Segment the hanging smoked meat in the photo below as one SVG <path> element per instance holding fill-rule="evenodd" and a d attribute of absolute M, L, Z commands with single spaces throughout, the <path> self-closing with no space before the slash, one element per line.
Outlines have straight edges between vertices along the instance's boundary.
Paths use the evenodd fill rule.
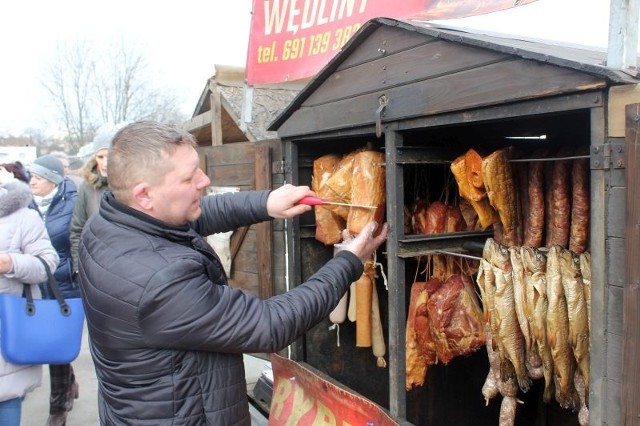
<path fill-rule="evenodd" d="M 338 215 L 330 208 L 314 208 L 316 224 L 315 238 L 319 241 L 327 245 L 331 245 L 339 243 L 342 239 L 341 231 L 346 228 L 346 221 Z M 340 156 L 330 154 L 317 158 L 313 164 L 312 188 L 319 197 L 332 200 L 335 196 L 333 191 L 327 186 L 327 182 L 335 171 L 340 161 Z"/>
<path fill-rule="evenodd" d="M 342 203 L 351 203 L 353 166 L 356 153 L 355 151 L 344 156 L 337 165 L 333 174 L 326 180 L 326 186 L 332 191 L 332 195 L 328 197 L 330 200 Z M 345 206 L 326 205 L 322 208 L 327 208 L 334 211 L 334 213 L 346 221 L 349 213 L 349 208 Z"/>
<path fill-rule="evenodd" d="M 524 246 L 534 248 L 538 248 L 542 246 L 544 234 L 545 212 L 544 189 L 544 162 L 529 162 L 528 169 L 528 214 L 525 219 Z"/>
<path fill-rule="evenodd" d="M 486 197 L 486 189 L 482 172 L 482 158 L 474 149 L 470 149 L 464 154 L 466 179 L 469 185 L 469 196 L 475 201 L 479 201 Z"/>
<path fill-rule="evenodd" d="M 467 227 L 467 225 L 462 214 L 462 212 L 459 206 L 453 206 L 449 205 L 446 212 L 445 219 L 445 228 L 444 232 L 449 233 L 459 232 L 464 231 Z"/>
<path fill-rule="evenodd" d="M 466 226 L 466 231 L 473 231 L 479 228 L 478 218 L 478 214 L 469 203 L 469 202 L 464 199 L 460 199 L 458 206 L 464 219 Z"/>
<path fill-rule="evenodd" d="M 427 282 L 414 282 L 411 287 L 410 300 L 406 324 L 406 332 L 405 336 L 406 342 L 406 389 L 409 390 L 417 386 L 422 386 L 425 380 L 428 366 L 430 362 L 423 354 L 419 348 L 415 327 L 418 306 L 425 306 L 419 314 L 426 317 L 426 303 L 428 300 L 428 294 L 426 291 Z M 422 321 L 429 321 L 425 317 Z"/>
<path fill-rule="evenodd" d="M 432 277 L 428 282 L 417 282 L 412 285 L 407 321 L 406 336 L 406 390 L 423 384 L 426 377 L 428 366 L 440 363 L 446 364 L 456 357 L 473 353 L 485 345 L 484 324 L 482 310 L 476 295 L 473 282 L 470 277 L 460 274 L 454 274 L 444 281 Z"/>
<path fill-rule="evenodd" d="M 473 190 L 471 184 L 468 179 L 466 160 L 466 155 L 462 155 L 455 159 L 452 163 L 450 168 L 458 185 L 458 189 L 460 196 L 468 202 L 477 213 L 480 228 L 484 230 L 500 220 L 496 210 L 491 206 L 487 197 L 476 200 L 478 192 Z"/>
<path fill-rule="evenodd" d="M 429 297 L 427 308 L 429 319 L 430 335 L 434 342 L 439 363 L 448 364 L 454 357 L 471 354 L 484 346 L 485 342 L 484 326 L 482 310 L 475 294 L 473 283 L 467 275 L 453 274 Z"/>
<path fill-rule="evenodd" d="M 447 213 L 448 210 L 446 204 L 440 201 L 436 201 L 430 204 L 423 200 L 420 200 L 416 202 L 412 216 L 413 231 L 417 234 L 425 235 L 442 233 L 445 232 Z"/>
<path fill-rule="evenodd" d="M 384 153 L 372 150 L 363 150 L 356 153 L 354 157 L 351 179 L 351 193 L 349 202 L 358 205 L 371 206 L 376 208 L 372 208 L 350 207 L 347 219 L 347 227 L 351 233 L 356 234 L 360 233 L 364 226 L 369 222 L 374 221 L 381 225 L 383 221 L 385 211 L 386 193 L 386 189 L 385 158 Z"/>
<path fill-rule="evenodd" d="M 547 207 L 549 218 L 546 235 L 547 234 L 546 247 L 550 247 L 554 245 L 558 245 L 564 248 L 568 247 L 570 233 L 571 209 L 570 173 L 571 165 L 571 161 L 565 160 L 558 160 L 553 163 L 551 175 L 549 199 L 544 203 Z M 559 156 L 566 156 L 568 152 L 564 150 L 558 153 Z"/>
<path fill-rule="evenodd" d="M 414 324 L 414 328 L 419 352 L 426 361 L 428 365 L 433 365 L 438 363 L 436 343 L 432 334 L 432 322 L 428 312 L 428 303 L 430 299 L 442 286 L 443 282 L 436 278 L 430 278 L 422 291 L 423 294 L 419 295 L 416 304 L 416 314 Z"/>
<path fill-rule="evenodd" d="M 528 189 L 529 185 L 528 172 L 528 165 L 521 162 L 519 163 L 512 164 L 517 191 L 516 192 L 517 200 L 516 204 L 518 208 L 517 215 L 517 245 L 522 246 L 524 239 L 526 221 L 529 214 L 529 202 Z"/>
<path fill-rule="evenodd" d="M 569 244 L 569 249 L 575 253 L 580 254 L 586 251 L 588 247 L 589 219 L 590 211 L 589 174 L 589 158 L 573 160 L 571 175 L 572 185 L 571 222 Z"/>
<path fill-rule="evenodd" d="M 411 222 L 413 230 L 416 234 L 425 235 L 444 233 L 446 228 L 448 208 L 446 204 L 440 201 L 436 201 L 430 204 L 423 200 L 418 200 L 414 206 Z M 447 263 L 444 255 L 429 255 L 424 258 L 426 258 L 430 277 L 442 279 L 447 276 Z"/>
<path fill-rule="evenodd" d="M 436 201 L 429 204 L 423 200 L 418 200 L 414 206 L 411 220 L 413 233 L 424 235 L 461 232 L 468 228 L 461 210 L 458 206 L 450 206 L 441 201 Z M 430 277 L 446 280 L 452 274 L 464 272 L 471 274 L 475 273 L 475 265 L 468 262 L 461 262 L 451 256 L 435 254 L 426 256 Z"/>
<path fill-rule="evenodd" d="M 487 189 L 487 195 L 490 203 L 498 213 L 502 225 L 503 239 L 503 243 L 508 246 L 518 245 L 517 236 L 519 223 L 518 222 L 518 210 L 515 184 L 507 150 L 502 149 L 493 152 L 482 160 L 482 171 L 485 185 Z"/>
<path fill-rule="evenodd" d="M 429 218 L 427 214 L 427 210 L 430 204 L 425 200 L 419 198 L 413 205 L 411 210 L 410 221 L 411 233 L 420 234 L 426 234 L 426 231 L 431 225 L 428 224 Z"/>

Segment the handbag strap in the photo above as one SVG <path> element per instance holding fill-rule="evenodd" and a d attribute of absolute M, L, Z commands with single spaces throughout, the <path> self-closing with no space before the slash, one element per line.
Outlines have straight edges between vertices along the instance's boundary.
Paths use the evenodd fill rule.
<path fill-rule="evenodd" d="M 48 284 L 56 299 L 60 307 L 60 311 L 63 316 L 69 316 L 71 313 L 71 308 L 66 302 L 63 296 L 47 263 L 39 256 L 35 256 L 44 266 L 47 274 Z M 24 284 L 24 291 L 27 301 L 26 310 L 28 315 L 32 316 L 35 315 L 35 305 L 34 303 L 30 285 Z"/>

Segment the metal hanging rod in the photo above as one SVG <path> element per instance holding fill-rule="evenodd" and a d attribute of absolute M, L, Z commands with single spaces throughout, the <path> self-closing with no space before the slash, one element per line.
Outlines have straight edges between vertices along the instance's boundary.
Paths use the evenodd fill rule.
<path fill-rule="evenodd" d="M 464 254 L 460 253 L 447 251 L 441 250 L 434 250 L 434 252 L 441 254 L 450 255 L 475 260 L 479 260 L 483 259 L 481 257 Z"/>
<path fill-rule="evenodd" d="M 587 159 L 591 157 L 588 155 L 581 155 L 583 156 L 579 156 L 557 157 L 540 158 L 532 159 L 514 159 L 508 160 L 511 162 L 529 162 L 552 161 L 570 160 L 575 159 Z"/>

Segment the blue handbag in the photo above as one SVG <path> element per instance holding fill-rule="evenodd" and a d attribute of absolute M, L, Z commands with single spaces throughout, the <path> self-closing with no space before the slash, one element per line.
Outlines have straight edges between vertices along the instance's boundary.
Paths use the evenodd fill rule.
<path fill-rule="evenodd" d="M 82 302 L 80 298 L 64 298 L 48 266 L 44 260 L 38 257 L 45 267 L 48 278 L 48 284 L 56 299 L 33 299 L 30 285 L 24 285 L 24 297 L 7 294 L 0 295 L 0 350 L 4 358 L 8 361 L 15 364 L 67 364 L 71 362 L 78 356 L 81 345 L 84 317 Z"/>

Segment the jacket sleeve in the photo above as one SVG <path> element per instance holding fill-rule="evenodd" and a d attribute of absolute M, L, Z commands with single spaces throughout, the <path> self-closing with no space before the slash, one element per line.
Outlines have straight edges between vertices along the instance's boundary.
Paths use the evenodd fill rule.
<path fill-rule="evenodd" d="M 200 264 L 194 260 L 172 264 L 156 273 L 154 279 L 160 281 L 147 286 L 148 292 L 144 294 L 139 312 L 140 324 L 145 342 L 151 347 L 236 353 L 257 352 L 275 352 L 287 346 L 328 315 L 349 287 L 363 272 L 362 262 L 352 253 L 346 251 L 339 253 L 307 281 L 286 293 L 266 300 L 227 286 L 216 285 L 207 280 Z"/>
<path fill-rule="evenodd" d="M 21 253 L 9 253 L 12 259 L 13 267 L 12 273 L 5 274 L 9 278 L 14 278 L 23 283 L 35 285 L 47 280 L 47 275 L 43 265 L 35 256 L 40 256 L 47 264 L 52 272 L 56 270 L 59 260 L 58 254 L 52 245 L 43 222 L 34 210 L 29 209 L 25 211 L 25 217 L 20 229 L 21 235 Z"/>
<path fill-rule="evenodd" d="M 245 191 L 233 193 L 227 193 L 203 197 L 201 203 L 202 213 L 200 217 L 194 222 L 193 227 L 200 235 L 210 235 L 215 233 L 231 231 L 243 226 L 246 226 L 265 221 L 271 219 L 267 211 L 266 203 L 270 191 L 266 190 L 264 191 Z"/>
<path fill-rule="evenodd" d="M 88 218 L 87 207 L 87 202 L 85 197 L 86 191 L 80 190 L 76 200 L 70 224 L 70 229 L 69 234 L 72 263 L 75 273 L 78 269 L 79 265 L 79 259 L 78 250 L 80 241 L 81 233 Z"/>

